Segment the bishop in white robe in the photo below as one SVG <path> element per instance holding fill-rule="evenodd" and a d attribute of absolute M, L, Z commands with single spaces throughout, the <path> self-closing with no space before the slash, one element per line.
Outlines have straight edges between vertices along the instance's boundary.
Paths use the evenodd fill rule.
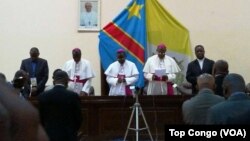
<path fill-rule="evenodd" d="M 69 79 L 68 87 L 80 95 L 87 95 L 89 94 L 89 90 L 91 86 L 91 81 L 95 76 L 90 63 L 88 60 L 79 58 L 80 57 L 81 57 L 81 53 L 79 48 L 77 48 L 73 50 L 73 59 L 70 60 L 65 63 L 62 69 L 62 70 L 66 71 L 69 76 L 70 80 Z M 80 52 L 80 56 L 79 55 Z"/>
<path fill-rule="evenodd" d="M 157 50 L 158 54 L 150 57 L 147 60 L 143 70 L 145 79 L 148 81 L 147 91 L 147 95 L 173 95 L 173 89 L 172 85 L 173 79 L 174 81 L 176 77 L 176 73 L 180 72 L 180 69 L 178 65 L 174 59 L 170 57 L 165 54 L 167 49 L 166 50 L 166 46 L 164 44 L 160 44 L 159 46 L 158 44 Z"/>
<path fill-rule="evenodd" d="M 109 96 L 119 96 L 117 95 L 127 96 L 132 95 L 132 91 L 130 89 L 130 85 L 132 85 L 138 80 L 139 74 L 138 70 L 136 66 L 133 62 L 130 61 L 125 59 L 125 51 L 121 49 L 117 51 L 117 57 L 118 61 L 116 61 L 109 65 L 109 67 L 105 70 L 106 80 L 110 87 Z"/>

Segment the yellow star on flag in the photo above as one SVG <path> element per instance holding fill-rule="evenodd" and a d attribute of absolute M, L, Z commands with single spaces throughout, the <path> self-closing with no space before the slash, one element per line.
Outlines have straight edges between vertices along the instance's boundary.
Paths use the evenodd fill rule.
<path fill-rule="evenodd" d="M 139 5 L 135 2 L 137 1 L 135 1 L 132 6 L 127 8 L 129 12 L 129 14 L 128 19 L 129 19 L 133 16 L 135 16 L 139 18 L 140 19 L 141 18 L 140 13 L 141 8 L 142 10 L 143 5 Z"/>

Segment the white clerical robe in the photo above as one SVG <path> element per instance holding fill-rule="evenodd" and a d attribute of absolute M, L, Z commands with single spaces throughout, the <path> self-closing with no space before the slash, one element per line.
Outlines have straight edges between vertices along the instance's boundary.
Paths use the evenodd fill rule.
<path fill-rule="evenodd" d="M 134 83 L 138 80 L 139 74 L 138 70 L 135 64 L 132 62 L 128 60 L 125 60 L 124 64 L 122 65 L 117 61 L 109 65 L 105 72 L 107 82 L 110 86 L 109 96 L 124 95 L 126 95 L 126 86 L 132 85 Z M 125 75 L 125 78 L 126 82 L 124 83 L 118 83 L 118 75 Z"/>
<path fill-rule="evenodd" d="M 80 94 L 80 91 L 85 91 L 83 92 L 89 93 L 89 90 L 91 86 L 91 79 L 96 76 L 95 75 L 92 69 L 89 61 L 85 59 L 81 59 L 77 64 L 73 59 L 68 61 L 64 64 L 62 70 L 66 71 L 69 76 L 70 80 L 68 84 L 68 87 L 77 93 Z"/>
<path fill-rule="evenodd" d="M 143 70 L 144 74 L 144 76 L 148 81 L 147 95 L 166 95 L 167 93 L 167 82 L 172 82 L 176 77 L 176 73 L 180 72 L 180 69 L 178 65 L 174 59 L 166 55 L 165 55 L 164 59 L 161 59 L 157 56 L 159 55 L 154 55 L 148 58 Z M 163 74 L 168 76 L 168 80 L 166 81 L 154 81 L 153 82 L 152 77 L 155 73 L 156 68 L 157 69 L 159 70 L 161 69 L 165 69 L 165 74 Z"/>
<path fill-rule="evenodd" d="M 80 19 L 80 25 L 83 26 L 88 26 L 86 27 L 91 26 L 97 26 L 97 16 L 96 12 L 92 11 L 90 12 L 82 12 Z"/>

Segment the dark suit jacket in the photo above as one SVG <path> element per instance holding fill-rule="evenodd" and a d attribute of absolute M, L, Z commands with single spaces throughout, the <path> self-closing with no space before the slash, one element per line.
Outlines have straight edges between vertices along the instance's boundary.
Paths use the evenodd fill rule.
<path fill-rule="evenodd" d="M 38 58 L 37 61 L 37 63 L 35 71 L 35 76 L 37 80 L 37 95 L 44 91 L 46 83 L 48 79 L 49 71 L 47 60 L 40 58 Z M 31 58 L 26 59 L 22 60 L 21 67 L 19 68 L 27 72 L 31 78 L 32 72 L 33 74 L 32 67 L 32 62 Z M 30 81 L 29 79 L 29 83 L 30 85 Z"/>
<path fill-rule="evenodd" d="M 202 88 L 204 89 L 199 90 L 198 94 L 192 97 L 192 98 L 185 101 L 183 103 L 182 107 L 183 119 L 186 124 L 195 124 L 197 125 L 206 124 L 206 122 L 207 110 L 212 106 L 223 101 L 225 101 L 224 97 L 219 96 L 214 94 L 215 93 L 211 90 L 206 88 Z"/>
<path fill-rule="evenodd" d="M 211 107 L 208 111 L 207 120 L 207 124 L 226 124 L 224 125 L 231 124 L 250 124 L 250 101 L 249 96 L 245 93 L 241 92 L 237 92 L 237 93 L 232 94 L 226 101 L 222 102 Z"/>
<path fill-rule="evenodd" d="M 222 96 L 223 96 L 223 90 L 222 85 L 223 81 L 226 76 L 226 74 L 218 74 L 220 75 L 216 75 L 215 78 L 215 82 L 216 86 L 215 91 L 214 89 L 215 94 Z"/>
<path fill-rule="evenodd" d="M 192 84 L 192 88 L 193 94 L 195 94 L 199 91 L 196 89 L 197 81 L 197 77 L 202 74 L 205 73 L 212 74 L 213 67 L 214 63 L 214 61 L 206 58 L 204 60 L 202 71 L 200 68 L 198 60 L 196 59 L 189 63 L 188 66 L 186 74 L 186 80 Z"/>
<path fill-rule="evenodd" d="M 41 122 L 45 129 L 50 139 L 50 141 L 77 141 L 77 133 L 81 125 L 82 119 L 80 100 L 79 96 L 75 93 L 66 89 L 66 87 L 60 85 L 56 85 L 53 89 L 46 91 L 38 96 L 39 104 L 39 113 L 40 111 Z"/>

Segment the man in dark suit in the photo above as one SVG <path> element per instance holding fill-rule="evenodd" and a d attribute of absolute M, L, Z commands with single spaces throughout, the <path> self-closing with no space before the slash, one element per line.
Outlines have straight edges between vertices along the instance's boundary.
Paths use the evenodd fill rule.
<path fill-rule="evenodd" d="M 249 97 L 245 92 L 246 89 L 245 84 L 244 78 L 240 75 L 235 73 L 232 73 L 227 75 L 224 79 L 222 87 L 223 87 L 224 92 L 224 96 L 227 100 L 213 106 L 208 110 L 207 121 L 208 124 L 226 124 L 224 125 L 233 124 L 237 124 L 235 125 L 244 124 L 250 124 L 250 101 Z"/>
<path fill-rule="evenodd" d="M 224 79 L 229 72 L 228 68 L 228 64 L 227 61 L 223 60 L 217 60 L 214 65 L 213 69 L 213 73 L 215 80 L 215 85 L 216 83 L 215 91 L 214 89 L 215 94 L 222 96 L 223 96 L 223 91 L 222 84 Z"/>
<path fill-rule="evenodd" d="M 186 80 L 192 84 L 192 92 L 193 94 L 197 94 L 198 90 L 197 89 L 197 77 L 202 74 L 205 73 L 212 74 L 213 67 L 214 63 L 214 61 L 209 59 L 205 57 L 205 51 L 203 46 L 201 45 L 197 45 L 195 48 L 195 54 L 197 58 L 188 64 L 188 66 L 186 74 Z"/>
<path fill-rule="evenodd" d="M 29 77 L 29 85 L 31 85 L 31 94 L 35 96 L 40 94 L 40 93 L 44 91 L 45 87 L 45 85 L 48 79 L 49 71 L 47 60 L 40 58 L 39 57 L 40 54 L 38 48 L 34 47 L 33 46 L 30 50 L 30 58 L 29 58 L 22 60 L 21 66 L 20 69 L 25 71 L 28 73 Z"/>
<path fill-rule="evenodd" d="M 77 134 L 82 122 L 82 116 L 81 112 L 80 99 L 77 93 L 67 90 L 67 86 L 68 84 L 69 78 L 66 72 L 64 71 L 57 71 L 53 77 L 53 84 L 56 86 L 50 90 L 46 91 L 40 95 L 38 97 L 39 105 L 39 109 L 41 120 L 41 122 L 50 139 L 50 141 L 77 141 Z"/>

